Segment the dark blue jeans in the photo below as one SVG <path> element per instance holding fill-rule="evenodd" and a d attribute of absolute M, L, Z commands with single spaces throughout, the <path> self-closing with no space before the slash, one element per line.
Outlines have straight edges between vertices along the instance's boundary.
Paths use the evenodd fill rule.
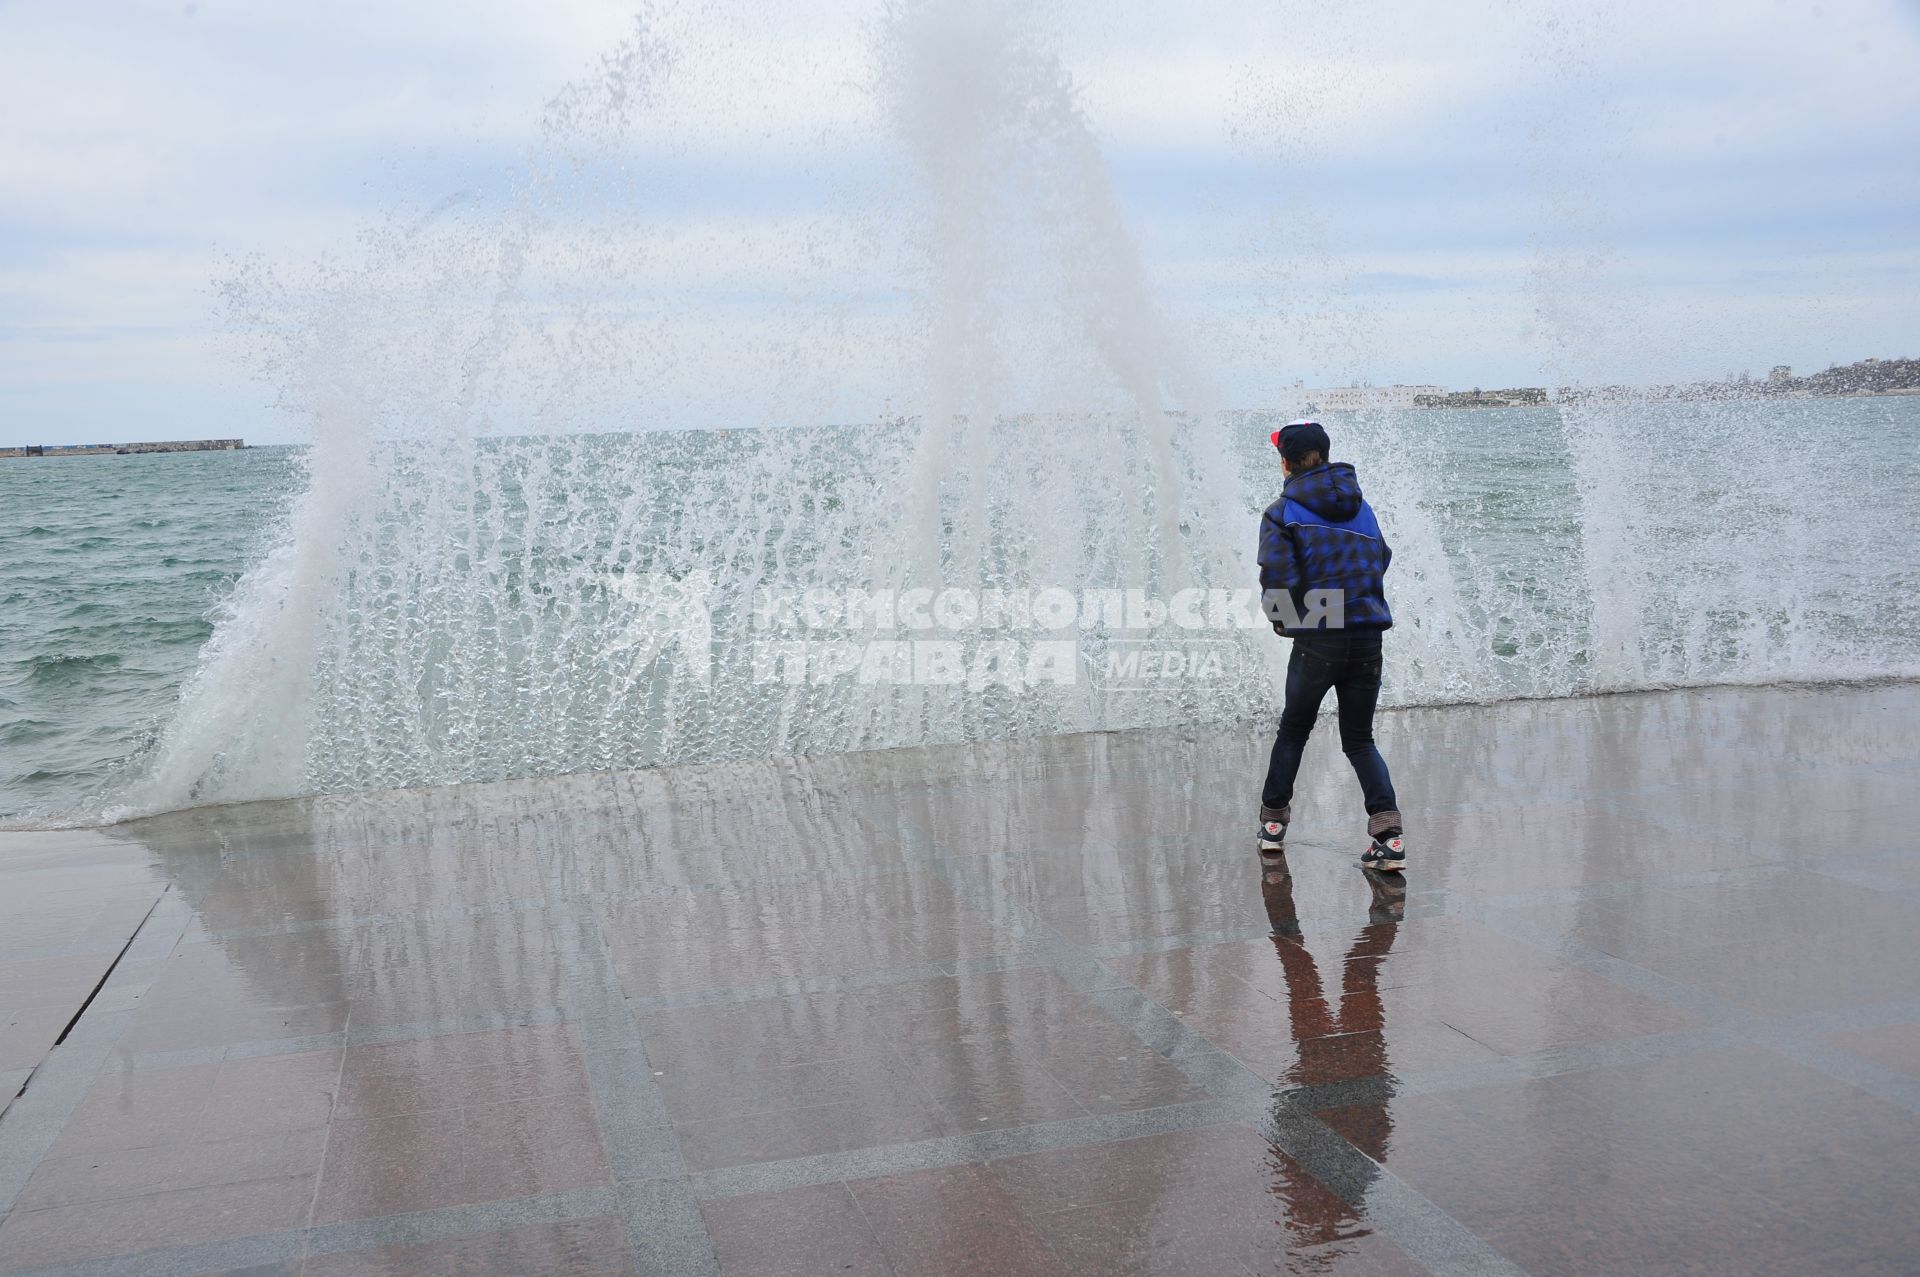
<path fill-rule="evenodd" d="M 1289 805 L 1302 756 L 1326 693 L 1332 689 L 1337 695 L 1340 742 L 1361 783 L 1367 814 L 1398 809 L 1388 769 L 1372 738 L 1372 722 L 1381 687 L 1382 665 L 1381 632 L 1376 630 L 1331 631 L 1294 639 L 1288 669 L 1285 702 L 1263 791 L 1262 804 L 1273 809 Z"/>

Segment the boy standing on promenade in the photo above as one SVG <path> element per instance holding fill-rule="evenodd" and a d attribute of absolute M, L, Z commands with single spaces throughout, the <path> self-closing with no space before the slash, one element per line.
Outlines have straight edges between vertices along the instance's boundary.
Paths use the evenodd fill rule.
<path fill-rule="evenodd" d="M 1283 849 L 1296 776 L 1321 703 L 1330 688 L 1337 695 L 1340 741 L 1362 787 L 1371 843 L 1360 858 L 1365 868 L 1400 871 L 1406 862 L 1401 820 L 1387 765 L 1373 742 L 1372 723 L 1381 685 L 1383 632 L 1393 625 L 1382 582 L 1392 556 L 1349 462 L 1329 463 L 1329 435 L 1318 422 L 1297 420 L 1271 435 L 1287 477 L 1282 496 L 1267 509 L 1261 524 L 1259 563 L 1264 607 L 1277 632 L 1293 640 L 1283 709 L 1262 794 L 1259 846 L 1264 853 Z"/>

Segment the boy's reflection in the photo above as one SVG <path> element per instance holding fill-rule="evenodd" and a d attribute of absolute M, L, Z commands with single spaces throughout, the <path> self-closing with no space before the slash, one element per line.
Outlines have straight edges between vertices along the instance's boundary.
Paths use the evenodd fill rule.
<path fill-rule="evenodd" d="M 1296 1062 L 1278 1078 L 1275 1106 L 1295 1109 L 1304 1099 L 1373 1162 L 1384 1162 L 1391 1131 L 1389 1105 L 1394 1093 L 1384 1034 L 1384 1013 L 1377 985 L 1381 963 L 1390 951 L 1405 908 L 1405 882 L 1399 875 L 1364 871 L 1372 893 L 1368 922 L 1358 932 L 1342 964 L 1338 1006 L 1329 1003 L 1317 964 L 1304 942 L 1293 897 L 1291 872 L 1283 854 L 1263 857 L 1262 891 L 1271 926 L 1271 935 L 1288 990 L 1288 1010 L 1296 1051 Z M 1352 1217 L 1333 1218 L 1317 1211 L 1289 1212 L 1289 1226 L 1304 1242 L 1321 1243 L 1354 1236 Z M 1278 1159 L 1277 1193 L 1288 1202 L 1305 1202 L 1325 1191 L 1289 1159 Z M 1327 1108 L 1291 1092 L 1293 1088 L 1322 1086 L 1343 1082 Z"/>

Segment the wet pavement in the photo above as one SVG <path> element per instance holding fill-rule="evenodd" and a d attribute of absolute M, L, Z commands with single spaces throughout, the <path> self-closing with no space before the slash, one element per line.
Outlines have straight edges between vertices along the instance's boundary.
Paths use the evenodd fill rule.
<path fill-rule="evenodd" d="M 1324 724 L 1309 752 L 1287 855 L 1264 864 L 1251 848 L 1263 735 L 1193 730 L 1078 737 L 202 809 L 99 832 L 0 835 L 0 1272 L 88 1273 L 1322 1273 L 1914 1272 L 1920 1266 L 1920 995 L 1908 987 L 1919 949 L 1920 853 L 1907 806 L 1920 775 L 1920 686 L 1836 690 L 1737 689 L 1390 713 L 1380 723 L 1414 848 L 1403 880 L 1363 875 L 1357 789 Z"/>

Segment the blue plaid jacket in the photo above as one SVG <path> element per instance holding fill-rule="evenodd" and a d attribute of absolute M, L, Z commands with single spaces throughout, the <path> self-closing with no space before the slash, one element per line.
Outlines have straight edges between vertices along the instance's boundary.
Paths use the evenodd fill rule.
<path fill-rule="evenodd" d="M 1282 591 L 1293 600 L 1293 619 L 1307 619 L 1310 601 L 1304 597 L 1309 590 L 1343 591 L 1342 621 L 1345 629 L 1385 630 L 1394 624 L 1384 593 L 1384 576 L 1392 556 L 1372 510 L 1363 498 L 1353 465 L 1341 461 L 1301 473 L 1288 481 L 1281 497 L 1268 508 L 1262 519 L 1259 552 L 1260 579 L 1263 592 Z M 1281 632 L 1290 636 L 1316 633 L 1318 627 L 1284 627 Z M 1269 618 L 1279 622 L 1270 606 Z"/>

